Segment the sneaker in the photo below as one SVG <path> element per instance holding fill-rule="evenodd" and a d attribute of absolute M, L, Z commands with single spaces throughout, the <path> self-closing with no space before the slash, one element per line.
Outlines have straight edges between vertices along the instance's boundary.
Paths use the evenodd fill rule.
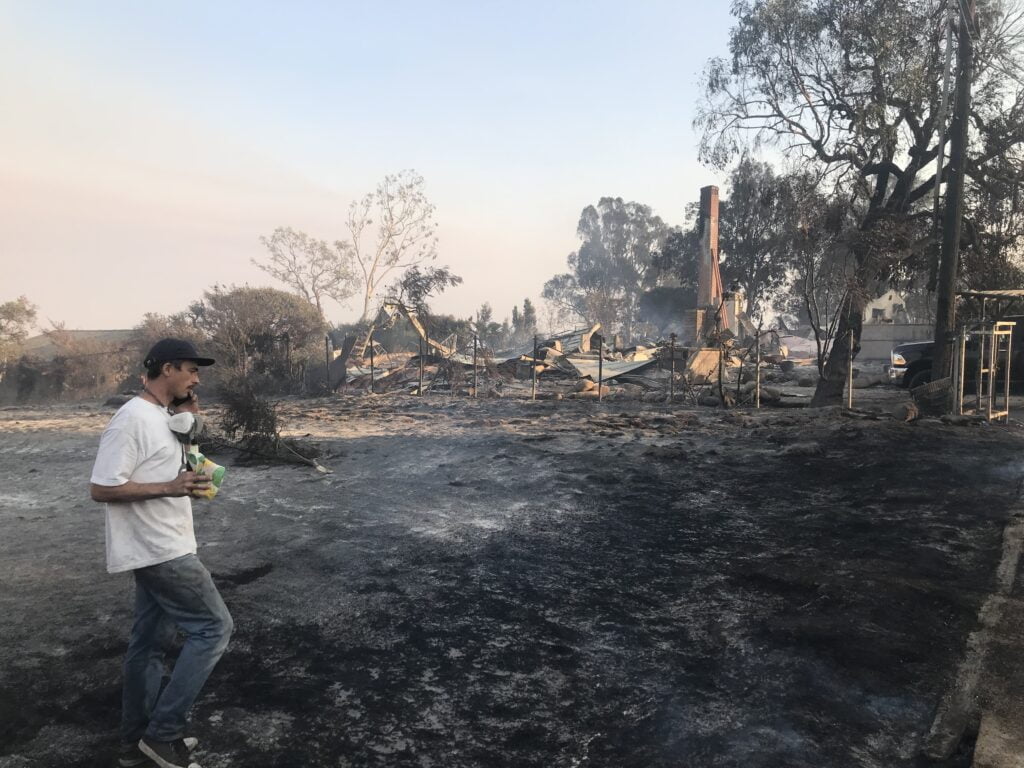
<path fill-rule="evenodd" d="M 196 747 L 198 740 L 193 738 L 181 739 L 170 742 L 159 742 L 143 737 L 137 745 L 140 752 L 161 768 L 201 768 L 198 764 L 191 761 L 190 756 L 191 751 Z"/>
<path fill-rule="evenodd" d="M 120 768 L 140 768 L 153 765 L 152 760 L 141 751 L 137 742 L 130 742 L 128 743 L 122 743 L 119 749 L 119 755 L 118 764 Z M 190 753 L 196 749 L 198 745 L 198 739 L 193 737 L 187 737 L 182 740 L 186 748 Z"/>
<path fill-rule="evenodd" d="M 140 750 L 137 742 L 122 744 L 119 749 L 118 764 L 119 768 L 140 768 L 144 766 L 152 766 L 152 761 L 145 755 Z"/>

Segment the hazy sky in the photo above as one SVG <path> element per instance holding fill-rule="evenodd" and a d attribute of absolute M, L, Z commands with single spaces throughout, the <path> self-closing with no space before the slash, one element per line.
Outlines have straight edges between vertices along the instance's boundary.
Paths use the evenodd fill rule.
<path fill-rule="evenodd" d="M 526 296 L 537 302 L 545 280 L 564 269 L 581 209 L 607 195 L 647 203 L 669 223 L 682 223 L 684 206 L 718 176 L 698 164 L 692 122 L 701 71 L 708 57 L 727 54 L 728 2 L 553 0 L 542 2 L 441 1 L 245 3 L 31 2 L 0 0 L 0 264 L 4 270 L 0 303 L 24 294 L 39 306 L 41 320 L 66 321 L 68 328 L 125 328 L 137 323 L 145 311 L 178 312 L 211 284 L 275 284 L 249 262 L 265 254 L 258 238 L 286 225 L 326 240 L 342 238 L 347 204 L 374 188 L 383 175 L 412 167 L 424 176 L 439 226 L 439 258 L 466 281 L 433 303 L 434 310 L 468 316 L 487 300 L 500 321 Z M 353 320 L 361 307 L 329 306 L 329 320 Z"/>

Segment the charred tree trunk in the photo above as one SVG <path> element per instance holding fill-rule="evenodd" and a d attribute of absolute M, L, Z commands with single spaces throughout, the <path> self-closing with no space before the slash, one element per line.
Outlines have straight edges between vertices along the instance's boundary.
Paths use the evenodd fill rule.
<path fill-rule="evenodd" d="M 853 359 L 859 353 L 863 318 L 863 299 L 860 291 L 851 290 L 847 295 L 841 310 L 824 370 L 811 401 L 811 407 L 817 407 L 843 404 L 843 394 L 849 371 L 851 331 L 853 332 Z"/>

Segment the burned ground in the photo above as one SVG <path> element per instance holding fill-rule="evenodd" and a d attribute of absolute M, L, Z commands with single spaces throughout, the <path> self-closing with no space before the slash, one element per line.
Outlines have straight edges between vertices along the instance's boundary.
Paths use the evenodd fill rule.
<path fill-rule="evenodd" d="M 482 401 L 388 397 L 292 402 L 283 407 L 282 423 L 320 443 L 335 474 L 321 475 L 301 466 L 244 466 L 228 455 L 229 479 L 216 501 L 195 503 L 201 557 L 214 574 L 236 621 L 236 636 L 192 715 L 204 767 L 237 766 L 913 766 L 940 697 L 951 681 L 999 563 L 1002 531 L 1015 503 L 1022 470 L 1018 429 L 850 419 L 832 411 L 698 411 L 625 403 Z M 111 766 L 119 702 L 119 667 L 130 620 L 130 577 L 104 575 L 102 515 L 84 492 L 99 432 L 110 414 L 92 407 L 3 411 L 0 459 L 3 581 L 0 604 L 0 766 Z"/>

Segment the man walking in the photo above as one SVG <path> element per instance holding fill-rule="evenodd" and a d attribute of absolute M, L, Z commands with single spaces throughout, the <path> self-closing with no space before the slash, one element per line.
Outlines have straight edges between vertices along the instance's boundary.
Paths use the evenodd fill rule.
<path fill-rule="evenodd" d="M 107 568 L 110 573 L 132 571 L 135 584 L 134 622 L 124 663 L 120 765 L 126 767 L 147 765 L 150 759 L 161 768 L 199 768 L 188 757 L 197 740 L 184 737 L 187 714 L 226 647 L 234 624 L 208 571 L 197 558 L 190 496 L 208 487 L 209 479 L 188 470 L 184 447 L 168 424 L 173 411 L 199 411 L 194 389 L 199 384 L 199 367 L 214 364 L 214 360 L 200 356 L 192 343 L 167 337 L 155 344 L 145 359 L 144 393 L 120 407 L 103 433 L 91 478 L 91 498 L 105 504 Z M 164 641 L 177 625 L 186 638 L 167 685 L 161 690 Z"/>

